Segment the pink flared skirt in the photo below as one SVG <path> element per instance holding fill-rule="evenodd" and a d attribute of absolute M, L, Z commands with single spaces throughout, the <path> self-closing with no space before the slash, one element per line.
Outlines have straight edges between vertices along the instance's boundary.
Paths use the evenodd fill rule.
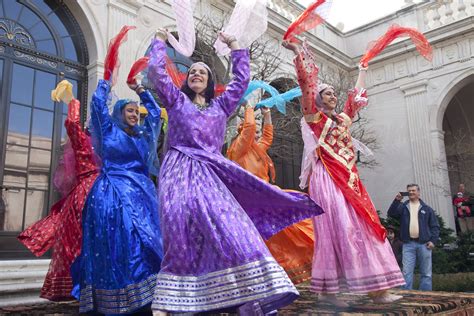
<path fill-rule="evenodd" d="M 389 244 L 388 240 L 380 241 L 370 229 L 368 224 L 359 216 L 340 190 L 336 185 L 321 161 L 317 161 L 315 170 L 311 174 L 309 193 L 313 200 L 325 210 L 324 214 L 313 218 L 315 237 L 315 248 L 313 260 L 311 283 L 311 290 L 318 293 L 337 293 L 341 291 L 348 291 L 362 293 L 383 290 L 403 285 L 405 281 Z"/>

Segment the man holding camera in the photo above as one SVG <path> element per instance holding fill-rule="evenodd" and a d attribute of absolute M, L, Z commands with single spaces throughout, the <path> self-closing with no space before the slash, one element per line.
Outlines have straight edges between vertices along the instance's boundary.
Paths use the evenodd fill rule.
<path fill-rule="evenodd" d="M 413 287 L 413 276 L 417 258 L 420 260 L 419 265 L 421 276 L 419 290 L 428 291 L 432 290 L 432 250 L 439 238 L 440 227 L 434 210 L 420 199 L 420 187 L 416 184 L 410 184 L 406 186 L 408 192 L 400 192 L 396 196 L 388 211 L 388 216 L 395 218 L 400 220 L 400 238 L 403 243 L 403 250 L 402 254 L 403 266 L 403 273 L 406 283 L 405 288 L 411 290 Z M 406 194 L 410 200 L 403 202 L 401 201 Z"/>

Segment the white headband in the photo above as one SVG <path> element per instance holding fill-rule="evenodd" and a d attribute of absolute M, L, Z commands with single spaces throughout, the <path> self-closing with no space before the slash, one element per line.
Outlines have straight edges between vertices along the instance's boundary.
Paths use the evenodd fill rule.
<path fill-rule="evenodd" d="M 212 76 L 212 72 L 209 66 L 203 62 L 197 62 L 193 63 L 190 67 L 188 73 L 194 66 L 198 65 L 202 66 L 207 69 L 210 75 Z"/>

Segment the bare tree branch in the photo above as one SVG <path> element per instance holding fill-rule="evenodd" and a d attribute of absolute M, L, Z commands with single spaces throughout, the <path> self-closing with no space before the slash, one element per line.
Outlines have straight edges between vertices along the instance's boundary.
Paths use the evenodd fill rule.
<path fill-rule="evenodd" d="M 283 115 L 272 108 L 272 119 L 274 127 L 274 142 L 269 152 L 271 156 L 290 161 L 300 160 L 301 152 L 295 149 L 302 146 L 300 122 L 302 116 L 299 99 L 288 103 L 286 107 L 287 114 Z M 262 80 L 270 83 L 281 92 L 285 92 L 297 86 L 296 82 L 289 78 L 274 78 L 274 74 L 278 69 L 282 61 L 280 49 L 272 43 L 272 40 L 262 37 L 251 44 L 249 49 L 252 73 L 252 80 Z M 216 75 L 218 82 L 227 83 L 230 79 L 231 63 L 227 57 L 222 65 L 222 59 L 216 58 L 213 46 L 218 31 L 222 29 L 228 19 L 228 15 L 220 18 L 205 16 L 198 21 L 196 26 L 197 44 L 193 58 L 202 60 L 208 64 Z M 338 70 L 327 71 L 322 74 L 321 79 L 334 87 L 337 94 L 342 97 L 338 100 L 337 112 L 341 111 L 347 98 L 347 92 L 354 84 L 346 71 Z M 351 134 L 372 149 L 376 150 L 378 146 L 376 135 L 369 127 L 369 120 L 364 116 L 359 114 L 353 122 Z M 236 134 L 236 117 L 240 111 L 236 111 L 229 119 L 227 130 L 227 142 Z M 377 165 L 376 160 L 358 156 L 358 164 L 371 168 Z M 257 114 L 257 122 L 261 119 Z"/>
<path fill-rule="evenodd" d="M 441 172 L 448 172 L 451 185 L 451 190 L 456 188 L 459 183 L 464 183 L 469 188 L 474 182 L 474 136 L 470 135 L 468 131 L 462 130 L 458 130 L 452 133 L 447 132 L 445 136 L 445 144 L 446 158 L 444 158 L 440 161 L 436 162 L 436 168 Z M 451 192 L 447 192 L 445 186 L 443 192 L 447 194 L 451 194 Z"/>

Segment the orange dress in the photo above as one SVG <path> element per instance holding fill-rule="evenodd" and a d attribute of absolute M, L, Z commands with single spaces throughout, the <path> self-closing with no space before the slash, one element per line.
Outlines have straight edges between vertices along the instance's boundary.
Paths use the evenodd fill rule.
<path fill-rule="evenodd" d="M 311 269 L 314 246 L 314 240 L 313 225 L 311 219 L 307 219 L 284 229 L 266 241 L 267 246 L 278 263 L 283 267 L 293 283 L 297 284 L 310 279 L 311 275 Z M 273 126 L 270 124 L 264 124 L 262 137 L 256 142 L 256 126 L 253 108 L 246 108 L 243 126 L 241 131 L 228 150 L 227 155 L 229 159 L 234 161 L 253 174 L 267 182 L 271 181 L 275 182 L 275 171 L 273 163 L 267 152 L 271 145 L 273 140 Z"/>

